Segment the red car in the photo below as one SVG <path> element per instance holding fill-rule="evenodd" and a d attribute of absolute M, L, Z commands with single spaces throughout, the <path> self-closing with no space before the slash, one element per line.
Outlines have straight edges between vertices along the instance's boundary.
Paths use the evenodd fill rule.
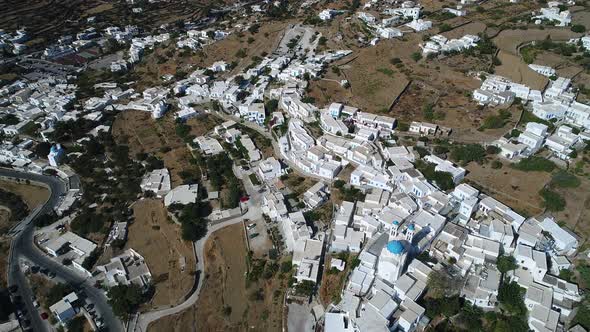
<path fill-rule="evenodd" d="M 40 317 L 44 320 L 46 320 L 50 317 L 49 316 L 46 312 L 42 312 L 44 313 L 41 313 Z"/>

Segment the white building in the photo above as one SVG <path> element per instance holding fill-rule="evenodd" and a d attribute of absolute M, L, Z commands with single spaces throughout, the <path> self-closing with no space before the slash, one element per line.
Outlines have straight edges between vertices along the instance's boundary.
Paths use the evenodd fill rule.
<path fill-rule="evenodd" d="M 171 189 L 170 175 L 167 169 L 163 168 L 164 169 L 157 169 L 145 175 L 141 182 L 140 187 L 143 192 L 150 192 L 154 193 L 158 197 L 162 197 L 166 195 Z"/>
<path fill-rule="evenodd" d="M 189 184 L 185 185 L 181 185 L 176 187 L 167 193 L 164 198 L 164 202 L 165 206 L 169 206 L 175 204 L 188 205 L 186 204 L 196 203 L 198 196 L 198 184 L 194 184 L 190 185 Z"/>
<path fill-rule="evenodd" d="M 420 19 L 416 19 L 406 24 L 406 26 L 407 26 L 418 32 L 424 31 L 429 29 L 432 28 L 432 23 L 433 22 Z"/>
<path fill-rule="evenodd" d="M 112 287 L 118 285 L 128 285 L 133 284 L 145 288 L 151 284 L 152 276 L 146 262 L 142 256 L 132 249 L 127 249 L 124 253 L 111 259 L 110 262 L 105 265 L 97 266 L 95 270 L 102 272 L 104 279 L 108 287 Z"/>
<path fill-rule="evenodd" d="M 549 77 L 554 76 L 556 73 L 555 69 L 552 68 L 548 66 L 544 66 L 535 64 L 530 64 L 528 65 L 530 69 L 544 76 Z"/>
<path fill-rule="evenodd" d="M 257 171 L 257 175 L 265 182 L 273 180 L 285 174 L 281 164 L 278 160 L 271 156 L 264 160 L 259 163 Z"/>

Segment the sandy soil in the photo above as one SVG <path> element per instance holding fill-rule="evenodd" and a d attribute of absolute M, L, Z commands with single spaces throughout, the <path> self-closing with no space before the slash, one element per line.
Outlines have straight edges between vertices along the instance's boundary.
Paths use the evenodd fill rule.
<path fill-rule="evenodd" d="M 195 306 L 177 315 L 166 317 L 150 325 L 149 332 L 166 331 L 174 331 L 178 332 L 191 330 L 204 331 L 244 331 L 248 329 L 256 331 L 281 331 L 282 303 L 282 295 L 280 291 L 275 295 L 274 290 L 285 281 L 278 278 L 274 278 L 246 288 L 245 284 L 246 262 L 245 243 L 242 224 L 237 224 L 225 228 L 214 233 L 205 246 L 205 265 L 206 273 L 202 290 L 198 301 Z M 259 287 L 263 288 L 264 300 L 260 301 L 252 300 L 248 297 Z M 225 307 L 231 307 L 231 313 L 223 313 Z"/>
<path fill-rule="evenodd" d="M 521 213 L 525 212 L 528 215 L 534 215 L 544 212 L 541 206 L 542 200 L 538 193 L 550 179 L 550 174 L 543 172 L 524 172 L 511 168 L 508 163 L 504 163 L 504 167 L 497 170 L 492 169 L 489 163 L 485 165 L 479 165 L 476 163 L 471 163 L 465 167 L 468 172 L 466 179 L 484 188 L 484 192 L 512 208 L 517 212 Z"/>
<path fill-rule="evenodd" d="M 49 192 L 46 188 L 38 186 L 22 184 L 11 181 L 0 180 L 0 187 L 7 191 L 13 192 L 22 198 L 29 208 L 29 209 L 33 209 L 39 205 L 47 201 L 49 197 Z"/>
<path fill-rule="evenodd" d="M 133 207 L 134 211 L 134 223 L 130 225 L 128 239 L 126 247 L 134 249 L 144 256 L 152 275 L 155 285 L 155 294 L 149 305 L 153 308 L 172 305 L 182 302 L 184 297 L 194 284 L 194 274 L 196 263 L 191 244 L 182 240 L 180 236 L 180 227 L 169 220 L 166 210 L 161 200 L 146 199 L 138 201 Z M 183 270 L 182 261 L 185 261 Z"/>

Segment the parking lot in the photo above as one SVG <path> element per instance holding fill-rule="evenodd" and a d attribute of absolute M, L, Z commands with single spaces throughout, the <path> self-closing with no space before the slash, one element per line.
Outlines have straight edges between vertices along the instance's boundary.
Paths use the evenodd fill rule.
<path fill-rule="evenodd" d="M 272 249 L 272 242 L 267 232 L 267 228 L 263 219 L 259 220 L 251 220 L 245 221 L 246 232 L 250 249 L 254 254 L 255 256 L 260 257 L 268 254 L 269 250 Z"/>

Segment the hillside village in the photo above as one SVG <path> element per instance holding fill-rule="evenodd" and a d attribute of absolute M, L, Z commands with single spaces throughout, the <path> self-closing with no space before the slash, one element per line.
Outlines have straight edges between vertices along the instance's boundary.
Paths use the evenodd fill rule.
<path fill-rule="evenodd" d="M 31 219 L 11 227 L 7 236 L 17 239 L 31 229 L 31 245 L 43 254 L 47 268 L 16 248 L 8 250 L 10 269 L 26 276 L 22 285 L 9 275 L 7 288 L 15 311 L 4 324 L 24 330 L 77 330 L 77 323 L 99 331 L 116 325 L 128 331 L 161 330 L 163 325 L 186 331 L 185 315 L 211 304 L 224 325 L 190 320 L 191 328 L 207 329 L 256 327 L 265 330 L 384 331 L 584 331 L 589 330 L 587 289 L 590 285 L 589 267 L 586 163 L 590 133 L 590 105 L 584 84 L 590 40 L 576 16 L 587 14 L 587 2 L 460 1 L 434 8 L 430 1 L 371 1 L 346 4 L 305 1 L 296 17 L 288 2 L 236 3 L 210 12 L 208 17 L 165 24 L 151 29 L 130 24 L 104 26 L 96 16 L 86 17 L 79 32 L 42 44 L 25 44 L 37 33 L 26 29 L 0 32 L 1 68 L 17 67 L 15 78 L 3 79 L 0 88 L 0 161 L 3 169 L 57 180 L 64 188 L 48 211 L 31 210 Z M 480 15 L 509 5 L 522 11 L 513 23 L 567 32 L 568 38 L 519 41 L 519 51 L 534 55 L 533 60 L 519 63 L 520 79 L 504 72 L 496 37 L 464 28 L 474 23 L 446 20 L 481 19 Z M 237 324 L 233 307 L 213 295 L 215 278 L 207 264 L 224 264 L 209 258 L 221 246 L 208 238 L 238 224 L 246 259 L 243 284 L 222 285 L 247 290 L 249 305 Z M 371 49 L 382 50 L 398 42 L 412 45 L 411 53 L 389 60 L 391 67 L 377 69 L 375 75 L 409 81 L 383 112 L 368 111 L 346 95 L 362 94 L 361 82 L 349 71 Z M 457 58 L 488 64 L 448 74 L 466 81 L 438 95 L 435 103 L 422 104 L 412 89 L 428 80 L 407 73 L 451 68 Z M 476 127 L 465 129 L 470 119 L 459 114 L 454 128 L 448 105 L 441 102 L 449 93 L 465 100 L 463 107 L 484 114 Z M 541 60 L 553 49 L 572 49 L 579 57 L 575 74 Z M 501 172 L 511 192 L 497 191 L 499 184 L 474 175 L 483 172 Z M 126 1 L 135 16 L 163 4 Z M 538 189 L 519 188 L 518 177 L 538 179 Z M 408 117 L 401 108 L 410 103 L 423 110 L 421 115 Z M 38 278 L 53 285 L 50 296 L 33 286 Z M 274 42 L 267 26 L 286 20 Z M 534 200 L 513 206 L 528 189 Z M 69 272 L 94 291 L 82 291 Z M 270 45 L 252 51 L 261 38 Z M 222 49 L 238 39 L 239 48 Z M 318 102 L 317 92 L 331 97 Z M 158 234 L 160 243 L 145 238 Z"/>

